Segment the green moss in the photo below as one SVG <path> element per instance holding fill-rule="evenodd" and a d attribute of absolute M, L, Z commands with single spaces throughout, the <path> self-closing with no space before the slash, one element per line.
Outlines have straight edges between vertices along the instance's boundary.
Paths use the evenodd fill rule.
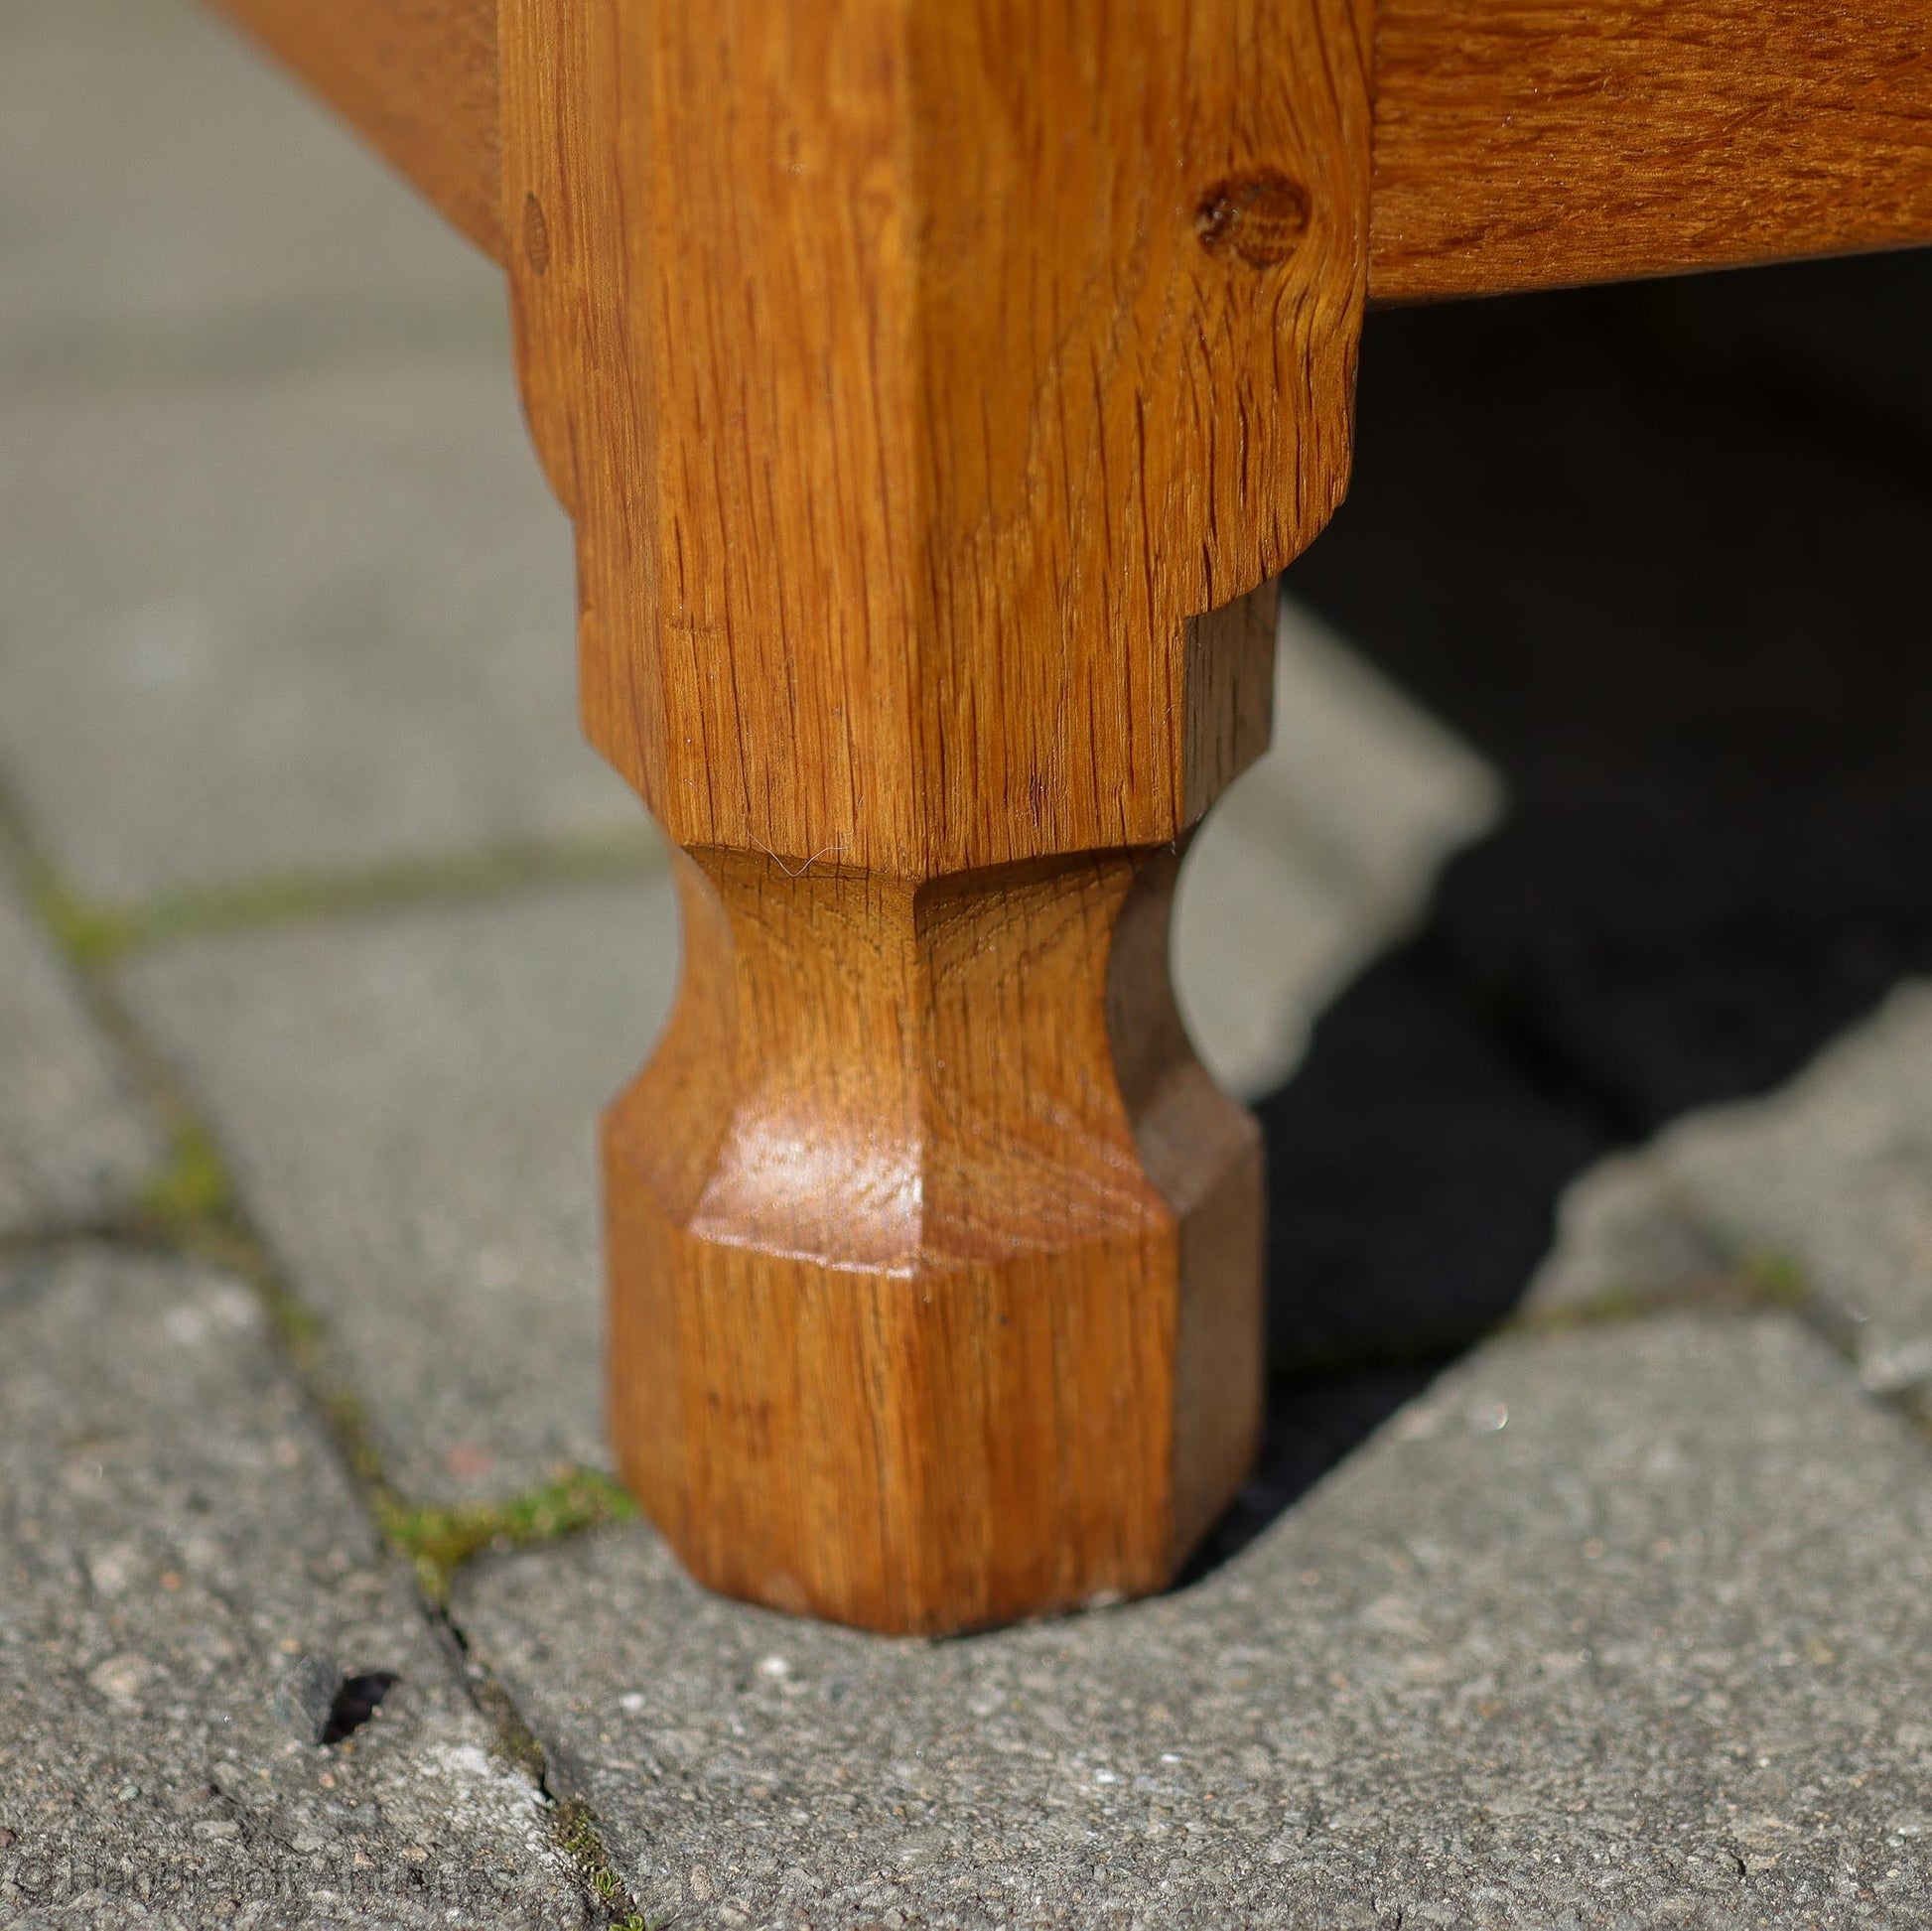
<path fill-rule="evenodd" d="M 406 857 L 365 867 L 281 873 L 230 884 L 192 886 L 118 906 L 91 902 L 71 888 L 30 835 L 12 798 L 0 788 L 0 856 L 18 868 L 40 918 L 67 956 L 84 974 L 95 974 L 141 948 L 175 940 L 270 926 L 302 919 L 374 913 L 417 905 L 483 899 L 551 884 L 611 882 L 647 877 L 662 871 L 666 861 L 664 846 L 641 829 L 545 841 L 512 841 L 477 852 Z"/>
<path fill-rule="evenodd" d="M 575 1799 L 561 1802 L 554 1813 L 553 1824 L 559 1843 L 578 1864 L 593 1892 L 608 1904 L 616 1904 L 621 1898 L 621 1885 L 609 1865 L 600 1834 L 588 1806 Z"/>
<path fill-rule="evenodd" d="M 1740 1257 L 1739 1271 L 1751 1290 L 1760 1297 L 1785 1307 L 1800 1307 L 1810 1298 L 1810 1282 L 1803 1265 L 1794 1257 L 1777 1250 L 1755 1248 Z"/>
<path fill-rule="evenodd" d="M 42 920 L 65 953 L 82 970 L 106 965 L 127 948 L 130 936 L 126 919 L 108 908 L 90 905 L 44 872 L 34 883 L 33 899 Z"/>
<path fill-rule="evenodd" d="M 235 1193 L 220 1155 L 207 1132 L 194 1123 L 183 1123 L 177 1130 L 169 1163 L 141 1189 L 138 1205 L 143 1216 L 175 1232 L 200 1224 L 226 1220 L 232 1214 Z"/>
<path fill-rule="evenodd" d="M 456 1572 L 483 1551 L 531 1547 L 635 1515 L 635 1503 L 614 1480 L 598 1471 L 572 1466 L 536 1488 L 506 1500 L 443 1507 L 411 1506 L 384 1495 L 376 1503 L 380 1527 L 390 1544 L 413 1563 L 424 1590 L 437 1603 L 445 1602 Z"/>
<path fill-rule="evenodd" d="M 659 1931 L 671 1920 L 665 1919 L 655 1926 L 635 1908 L 611 1863 L 593 1813 L 581 1800 L 567 1799 L 559 1803 L 552 1815 L 552 1827 L 563 1850 L 573 1860 L 587 1888 L 613 1915 L 609 1921 L 612 1931 Z"/>
<path fill-rule="evenodd" d="M 504 1761 L 519 1770 L 534 1787 L 547 1789 L 548 1767 L 545 1751 L 500 1683 L 490 1674 L 472 1665 L 469 1687 L 471 1696 L 491 1726 L 493 1751 Z"/>
<path fill-rule="evenodd" d="M 619 881 L 650 876 L 664 866 L 662 848 L 638 832 L 558 843 L 513 843 L 472 854 L 412 857 L 354 870 L 287 873 L 226 885 L 188 889 L 118 908 L 89 907 L 49 882 L 40 894 L 43 914 L 75 959 L 91 964 L 109 963 L 129 952 L 167 942 L 326 917 L 367 915 L 428 904 L 472 901 L 550 884 Z"/>
<path fill-rule="evenodd" d="M 1614 1324 L 1704 1306 L 1724 1290 L 1722 1277 L 1709 1281 L 1688 1282 L 1668 1289 L 1634 1287 L 1612 1280 L 1597 1290 L 1555 1306 L 1533 1306 L 1514 1310 L 1497 1328 L 1499 1332 L 1534 1334 L 1565 1332 L 1576 1328 Z"/>

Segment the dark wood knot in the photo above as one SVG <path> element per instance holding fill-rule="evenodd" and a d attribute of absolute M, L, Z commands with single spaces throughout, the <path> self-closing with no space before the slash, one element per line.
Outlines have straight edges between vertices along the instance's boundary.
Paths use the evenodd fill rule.
<path fill-rule="evenodd" d="M 1226 178 L 1206 190 L 1195 207 L 1195 231 L 1203 247 L 1211 254 L 1231 253 L 1253 269 L 1264 269 L 1281 264 L 1293 253 L 1307 229 L 1311 210 L 1309 196 L 1299 184 L 1278 170 L 1262 169 Z"/>
<path fill-rule="evenodd" d="M 543 207 L 534 193 L 528 193 L 523 204 L 522 238 L 525 258 L 532 271 L 540 277 L 546 272 L 550 259 L 550 239 L 547 219 Z"/>

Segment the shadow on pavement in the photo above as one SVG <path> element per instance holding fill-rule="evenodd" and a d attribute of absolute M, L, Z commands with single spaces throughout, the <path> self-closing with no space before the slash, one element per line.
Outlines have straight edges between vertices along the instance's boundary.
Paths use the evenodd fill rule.
<path fill-rule="evenodd" d="M 1261 1470 L 1187 1576 L 1201 1576 L 1262 1530 L 1450 1357 L 1510 1311 L 1550 1248 L 1559 1193 L 1586 1166 L 1693 1108 L 1780 1085 L 1905 975 L 1932 969 L 1932 252 L 1372 316 L 1364 345 L 1354 492 L 1288 584 L 1380 669 L 1493 761 L 1510 791 L 1501 829 L 1448 868 L 1421 933 L 1365 972 L 1326 1013 L 1295 1077 L 1260 1104 L 1269 1160 L 1271 1350 L 1277 1377 Z"/>

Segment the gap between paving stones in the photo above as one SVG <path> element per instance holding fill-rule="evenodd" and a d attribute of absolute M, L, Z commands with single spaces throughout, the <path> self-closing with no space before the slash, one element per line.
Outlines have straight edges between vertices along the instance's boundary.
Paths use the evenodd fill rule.
<path fill-rule="evenodd" d="M 1724 1264 L 1707 1278 L 1664 1290 L 1606 1285 L 1601 1292 L 1558 1305 L 1525 1307 L 1491 1331 L 1498 1335 L 1532 1336 L 1615 1325 L 1678 1313 L 1730 1314 L 1780 1312 L 1794 1319 L 1852 1370 L 1864 1397 L 1897 1415 L 1932 1449 L 1932 1382 L 1922 1378 L 1876 1387 L 1863 1371 L 1858 1338 L 1862 1318 L 1818 1289 L 1801 1261 L 1777 1249 L 1726 1242 L 1720 1228 L 1702 1215 L 1681 1187 L 1672 1187 L 1672 1203 L 1700 1238 L 1724 1256 Z"/>
<path fill-rule="evenodd" d="M 269 1315 L 269 1335 L 349 1476 L 352 1490 L 374 1524 L 381 1546 L 408 1560 L 419 1607 L 433 1636 L 448 1654 L 467 1695 L 488 1724 L 496 1752 L 527 1776 L 542 1801 L 551 1834 L 592 1896 L 605 1908 L 613 1931 L 649 1931 L 611 1863 L 596 1815 L 583 1800 L 555 1792 L 543 1747 L 494 1674 L 473 1657 L 465 1631 L 449 1613 L 449 1591 L 457 1568 L 483 1553 L 530 1548 L 635 1515 L 634 1503 L 599 1470 L 565 1469 L 533 1491 L 500 1502 L 444 1509 L 412 1507 L 398 1497 L 383 1472 L 354 1393 L 330 1379 L 323 1370 L 322 1323 L 281 1282 L 265 1249 L 236 1206 L 226 1202 L 218 1214 L 169 1225 L 138 1222 L 74 1235 L 30 1237 L 8 1243 L 8 1254 L 84 1245 L 156 1252 L 216 1264 L 255 1293 Z"/>
<path fill-rule="evenodd" d="M 165 1249 L 216 1265 L 246 1281 L 267 1307 L 278 1343 L 331 1433 L 388 1546 L 409 1560 L 425 1599 L 440 1615 L 456 1569 L 485 1551 L 530 1547 L 635 1514 L 630 1498 L 603 1471 L 571 1465 L 522 1493 L 486 1502 L 434 1507 L 404 1498 L 387 1475 L 357 1395 L 326 1369 L 326 1323 L 297 1296 L 239 1196 L 211 1133 L 119 1000 L 104 969 L 134 946 L 177 936 L 249 928 L 294 917 L 326 917 L 491 897 L 559 882 L 647 877 L 663 868 L 662 849 L 606 841 L 501 850 L 463 860 L 394 866 L 319 879 L 280 881 L 153 902 L 109 926 L 71 896 L 38 847 L 12 797 L 0 789 L 0 852 L 28 877 L 35 905 L 67 909 L 73 918 L 45 920 L 80 983 L 90 1014 L 130 1063 L 142 1094 L 160 1117 L 172 1150 L 166 1164 L 141 1186 L 132 1212 L 85 1225 L 26 1229 L 4 1238 L 3 1253 L 86 1239 Z"/>
<path fill-rule="evenodd" d="M 424 1620 L 452 1658 L 468 1695 L 493 1730 L 497 1750 L 529 1778 L 543 1800 L 553 1837 L 617 1931 L 649 1931 L 610 1861 L 597 1817 L 585 1802 L 553 1792 L 543 1747 L 493 1674 L 472 1657 L 465 1633 L 448 1612 L 455 1571 L 484 1552 L 530 1548 L 635 1515 L 632 1500 L 602 1471 L 565 1467 L 535 1489 L 499 1501 L 443 1508 L 412 1505 L 389 1482 L 355 1392 L 326 1370 L 325 1325 L 289 1285 L 231 1181 L 212 1135 L 117 998 L 106 968 L 120 952 L 85 940 L 100 925 L 66 925 L 47 911 L 79 906 L 35 839 L 11 792 L 0 785 L 0 861 L 28 882 L 30 899 L 75 976 L 90 1015 L 128 1062 L 138 1089 L 160 1120 L 172 1150 L 168 1162 L 142 1187 L 132 1209 L 94 1225 L 23 1230 L 0 1243 L 0 1257 L 84 1243 L 163 1252 L 217 1265 L 252 1290 L 268 1313 L 270 1334 L 387 1549 L 408 1561 Z M 476 862 L 408 872 L 411 883 L 428 882 L 425 896 L 485 896 L 556 878 L 537 864 L 505 865 L 496 853 Z M 269 900 L 278 915 L 325 915 L 391 902 L 400 867 L 335 881 L 333 896 L 300 904 L 280 891 Z M 256 911 L 265 900 L 247 892 L 207 896 L 216 909 Z M 631 877 L 639 870 L 635 850 L 624 857 Z M 608 867 L 611 856 L 600 849 L 593 862 Z"/>
<path fill-rule="evenodd" d="M 266 929 L 293 923 L 358 917 L 490 900 L 563 885 L 627 883 L 659 876 L 669 863 L 661 843 L 643 830 L 633 834 L 512 842 L 469 853 L 412 857 L 356 868 L 271 875 L 220 886 L 176 891 L 120 905 L 93 903 L 66 887 L 43 858 L 27 872 L 31 901 L 69 957 L 88 966 L 108 965 L 167 942 Z"/>

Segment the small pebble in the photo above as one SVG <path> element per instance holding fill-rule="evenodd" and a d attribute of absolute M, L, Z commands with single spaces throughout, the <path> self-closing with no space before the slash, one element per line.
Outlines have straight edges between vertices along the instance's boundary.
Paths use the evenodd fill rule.
<path fill-rule="evenodd" d="M 329 1724 L 334 1701 L 344 1681 L 341 1669 L 324 1657 L 310 1654 L 300 1656 L 278 1683 L 274 1696 L 275 1715 L 289 1731 L 306 1743 L 319 1744 Z"/>

